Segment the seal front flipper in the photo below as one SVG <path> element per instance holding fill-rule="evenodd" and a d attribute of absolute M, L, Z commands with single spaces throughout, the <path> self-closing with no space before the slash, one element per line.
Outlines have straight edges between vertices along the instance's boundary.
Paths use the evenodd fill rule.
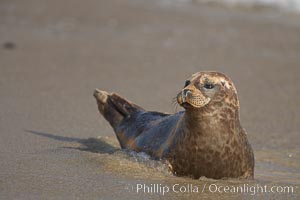
<path fill-rule="evenodd" d="M 135 113 L 139 111 L 145 111 L 142 108 L 130 102 L 117 94 L 99 90 L 100 89 L 95 89 L 94 94 L 93 94 L 96 99 L 98 106 L 98 108 L 100 112 L 111 125 L 115 130 L 119 124 L 126 118 L 128 118 Z"/>

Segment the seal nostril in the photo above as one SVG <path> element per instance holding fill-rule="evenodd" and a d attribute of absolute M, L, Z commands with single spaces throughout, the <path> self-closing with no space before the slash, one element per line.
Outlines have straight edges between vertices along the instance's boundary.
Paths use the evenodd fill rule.
<path fill-rule="evenodd" d="M 188 89 L 184 89 L 183 92 L 184 96 L 186 96 L 192 94 L 192 92 Z"/>

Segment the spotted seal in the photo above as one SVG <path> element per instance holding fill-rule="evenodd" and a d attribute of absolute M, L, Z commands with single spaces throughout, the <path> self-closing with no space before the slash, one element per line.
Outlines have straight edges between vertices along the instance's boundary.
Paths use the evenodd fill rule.
<path fill-rule="evenodd" d="M 239 103 L 237 95 L 237 91 L 232 81 L 224 74 L 217 72 L 199 72 L 194 74 L 186 81 L 184 86 L 178 94 L 177 99 L 178 104 L 184 108 L 184 110 L 174 114 L 168 114 L 157 112 L 150 112 L 114 93 L 110 93 L 96 89 L 94 93 L 98 106 L 100 112 L 113 128 L 116 134 L 118 140 L 122 148 L 129 149 L 138 152 L 145 152 L 155 159 L 162 159 L 167 161 L 173 174 L 180 176 L 188 176 L 194 178 L 198 178 L 202 176 L 210 178 L 219 179 L 228 177 L 233 178 L 245 178 L 252 179 L 254 175 L 254 157 L 252 148 L 247 139 L 246 132 L 241 126 L 239 112 Z"/>

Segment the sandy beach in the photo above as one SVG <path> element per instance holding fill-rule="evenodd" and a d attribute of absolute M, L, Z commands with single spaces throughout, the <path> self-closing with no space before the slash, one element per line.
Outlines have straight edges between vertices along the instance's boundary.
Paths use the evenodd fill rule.
<path fill-rule="evenodd" d="M 212 4 L 203 4 L 192 1 L 187 3 L 165 1 L 112 0 L 108 1 L 78 0 L 51 1 L 41 0 L 31 0 L 23 1 L 5 0 L 0 2 L 0 187 L 0 199 L 162 199 L 285 199 L 300 199 L 300 86 L 299 82 L 300 66 L 300 15 L 285 13 L 273 10 L 230 8 Z M 179 178 L 169 174 L 164 165 L 137 155 L 129 155 L 121 150 L 111 127 L 99 114 L 92 93 L 95 88 L 116 92 L 148 110 L 173 113 L 177 111 L 172 104 L 172 99 L 183 86 L 185 79 L 196 71 L 216 70 L 227 74 L 234 82 L 238 91 L 241 108 L 241 122 L 248 133 L 248 137 L 254 149 L 256 164 L 254 181 L 230 180 L 220 180 Z M 263 192 L 254 194 L 250 192 L 228 193 L 213 192 L 205 187 L 212 184 L 222 186 L 257 185 L 282 187 L 289 186 L 294 188 L 294 192 Z M 199 192 L 169 192 L 163 195 L 158 192 L 137 192 L 137 184 L 166 186 L 171 189 L 175 184 L 183 185 L 192 184 L 199 188 Z"/>

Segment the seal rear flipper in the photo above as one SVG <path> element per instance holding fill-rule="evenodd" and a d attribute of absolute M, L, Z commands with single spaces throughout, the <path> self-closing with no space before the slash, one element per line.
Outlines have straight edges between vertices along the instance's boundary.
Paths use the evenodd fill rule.
<path fill-rule="evenodd" d="M 111 125 L 115 130 L 119 124 L 126 118 L 133 114 L 134 113 L 139 111 L 143 111 L 143 109 L 120 96 L 114 93 L 109 94 L 108 92 L 95 89 L 94 93 L 94 97 L 95 97 L 97 102 L 99 111 Z"/>
<path fill-rule="evenodd" d="M 137 112 L 138 111 L 144 111 L 144 109 L 136 105 L 122 97 L 117 94 L 113 93 L 112 93 L 109 95 L 110 99 L 116 108 L 124 117 L 128 117 L 133 114 Z"/>

